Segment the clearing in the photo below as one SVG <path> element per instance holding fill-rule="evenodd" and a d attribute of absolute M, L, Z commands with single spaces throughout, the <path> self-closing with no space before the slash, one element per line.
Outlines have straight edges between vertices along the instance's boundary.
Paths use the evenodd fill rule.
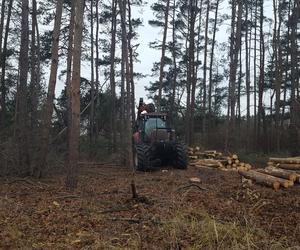
<path fill-rule="evenodd" d="M 214 169 L 200 169 L 190 166 L 187 171 L 172 169 L 162 169 L 156 172 L 138 173 L 134 176 L 139 199 L 132 199 L 130 184 L 133 178 L 132 171 L 117 166 L 105 165 L 91 165 L 80 168 L 79 187 L 74 193 L 65 192 L 64 177 L 60 175 L 38 181 L 27 179 L 0 179 L 0 249 L 191 249 L 283 249 L 300 246 L 300 186 L 291 189 L 275 191 L 258 185 L 246 186 L 241 183 L 241 178 L 237 172 L 226 172 Z M 192 177 L 200 177 L 201 183 L 189 182 Z"/>

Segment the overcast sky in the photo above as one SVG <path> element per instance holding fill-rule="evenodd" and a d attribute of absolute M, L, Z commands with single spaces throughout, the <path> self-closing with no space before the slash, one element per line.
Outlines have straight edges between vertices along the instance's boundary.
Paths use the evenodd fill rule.
<path fill-rule="evenodd" d="M 146 5 L 141 8 L 133 8 L 132 18 L 136 18 L 140 17 L 143 21 L 143 25 L 138 29 L 139 39 L 135 42 L 140 44 L 138 49 L 139 57 L 140 62 L 136 62 L 134 66 L 135 71 L 149 76 L 142 79 L 136 80 L 136 102 L 138 101 L 139 97 L 143 97 L 145 100 L 147 94 L 145 90 L 145 86 L 147 86 L 151 80 L 158 80 L 151 77 L 151 69 L 154 62 L 159 62 L 161 53 L 160 51 L 149 48 L 149 43 L 162 38 L 162 29 L 158 28 L 154 28 L 149 25 L 148 21 L 154 18 L 153 12 L 150 7 L 156 0 L 148 0 Z M 217 40 L 219 43 L 228 41 L 229 24 L 230 20 L 219 28 L 219 32 L 217 32 Z M 82 62 L 82 76 L 90 80 L 90 64 L 86 62 Z M 265 1 L 264 5 L 265 9 L 265 15 L 270 18 L 272 17 L 271 1 Z M 229 7 L 228 0 L 224 0 L 220 7 L 220 13 L 230 13 L 230 9 Z M 57 85 L 56 94 L 59 95 L 64 87 L 64 80 L 59 80 Z M 99 80 L 103 82 L 103 77 Z M 264 29 L 268 30 L 269 26 Z"/>

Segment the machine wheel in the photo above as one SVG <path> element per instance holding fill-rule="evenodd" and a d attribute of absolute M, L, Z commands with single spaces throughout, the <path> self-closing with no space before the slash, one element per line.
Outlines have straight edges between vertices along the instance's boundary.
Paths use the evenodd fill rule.
<path fill-rule="evenodd" d="M 188 164 L 188 160 L 187 149 L 183 144 L 177 143 L 175 145 L 175 154 L 174 167 L 180 169 L 187 169 Z"/>
<path fill-rule="evenodd" d="M 145 171 L 148 169 L 149 165 L 149 147 L 146 145 L 142 144 L 138 144 L 136 145 L 135 146 L 133 155 L 134 159 L 134 166 L 135 170 L 141 171 Z"/>

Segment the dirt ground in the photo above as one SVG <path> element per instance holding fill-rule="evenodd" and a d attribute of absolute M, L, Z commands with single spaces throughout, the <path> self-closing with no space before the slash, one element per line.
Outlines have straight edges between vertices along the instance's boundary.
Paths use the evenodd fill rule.
<path fill-rule="evenodd" d="M 0 249 L 288 249 L 300 249 L 300 186 L 276 192 L 269 188 L 256 185 L 250 187 L 244 186 L 238 173 L 209 169 L 198 169 L 190 166 L 188 170 L 164 169 L 156 172 L 138 173 L 134 176 L 130 170 L 114 166 L 94 166 L 83 166 L 80 170 L 79 188 L 73 193 L 68 193 L 65 189 L 63 176 L 55 176 L 38 181 L 27 179 L 0 179 Z M 130 184 L 134 178 L 139 198 L 132 199 Z M 201 183 L 192 184 L 189 180 L 192 176 L 200 178 Z"/>

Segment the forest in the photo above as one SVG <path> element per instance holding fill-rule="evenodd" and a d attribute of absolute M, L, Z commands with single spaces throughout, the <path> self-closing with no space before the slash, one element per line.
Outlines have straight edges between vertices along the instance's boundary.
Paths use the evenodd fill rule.
<path fill-rule="evenodd" d="M 279 230 L 268 229 L 262 218 L 281 217 L 285 207 L 264 216 L 262 211 L 284 197 L 280 191 L 275 194 L 259 186 L 260 198 L 250 198 L 243 206 L 237 201 L 227 206 L 226 195 L 240 187 L 239 176 L 232 176 L 228 173 L 214 175 L 208 170 L 203 170 L 203 188 L 197 184 L 190 184 L 199 189 L 184 193 L 178 186 L 197 173 L 190 165 L 187 172 L 167 169 L 153 173 L 137 173 L 133 167 L 135 146 L 132 138 L 137 126 L 139 98 L 143 98 L 169 117 L 178 141 L 190 149 L 216 150 L 228 155 L 237 154 L 254 165 L 262 166 L 268 157 L 300 157 L 300 0 L 294 0 L 109 0 L 1 0 L 0 15 L 0 204 L 6 212 L 0 213 L 5 219 L 13 203 L 23 199 L 19 192 L 30 192 L 31 186 L 34 197 L 27 200 L 29 206 L 35 206 L 40 193 L 51 191 L 51 209 L 62 209 L 60 215 L 70 222 L 72 216 L 63 209 L 70 200 L 73 211 L 80 202 L 85 214 L 90 209 L 100 209 L 94 202 L 98 193 L 115 202 L 119 199 L 127 205 L 116 209 L 140 214 L 145 210 L 150 213 L 151 218 L 104 217 L 115 222 L 114 226 L 133 236 L 128 241 L 124 235 L 114 242 L 106 231 L 104 242 L 90 240 L 91 234 L 75 234 L 72 242 L 64 243 L 53 236 L 46 240 L 41 235 L 39 244 L 26 240 L 26 247 L 33 249 L 75 249 L 91 244 L 97 249 L 151 249 L 154 245 L 163 249 L 215 249 L 225 245 L 230 249 L 273 248 L 286 249 L 300 235 L 298 224 L 291 239 L 284 231 L 285 224 L 280 221 Z M 170 208 L 188 206 L 184 212 L 169 223 L 156 220 L 157 213 L 163 218 L 169 214 L 157 205 L 158 199 L 164 199 L 154 185 L 157 180 L 161 182 Z M 4 227 L 7 234 L 0 233 L 4 249 L 22 248 L 25 228 L 17 228 L 8 224 Z M 264 239 L 247 224 L 245 229 L 231 220 L 230 205 L 254 216 L 253 223 L 268 233 Z M 298 188 L 289 193 L 283 202 L 290 205 L 294 214 L 289 221 L 299 220 L 299 202 L 295 202 Z M 207 188 L 209 181 L 224 177 L 231 181 L 215 184 L 222 197 Z M 189 213 L 199 224 L 199 232 L 186 230 Z M 153 243 L 144 235 L 137 237 L 136 231 L 150 229 L 152 239 L 163 240 L 163 244 Z M 201 223 L 202 219 L 208 224 L 207 241 L 199 242 L 195 239 L 206 232 Z M 131 187 L 134 200 L 126 201 L 126 187 Z M 206 204 L 203 192 L 207 192 L 214 205 Z M 193 205 L 204 207 L 205 213 L 192 210 Z M 143 71 L 140 66 L 150 62 L 153 67 Z M 299 165 L 297 158 L 287 158 L 290 164 Z M 270 199 L 267 203 L 253 209 L 262 199 Z M 151 41 L 145 43 L 145 32 L 151 33 Z M 14 201 L 5 203 L 8 191 Z M 228 228 L 220 222 L 219 218 L 225 218 Z M 249 243 L 242 240 L 245 233 L 249 236 Z M 235 211 L 238 220 L 243 220 L 243 215 Z M 137 225 L 129 230 L 125 223 Z M 80 200 L 87 195 L 93 200 Z M 59 193 L 63 187 L 69 193 Z M 94 222 L 104 218 L 92 217 Z M 176 194 L 181 197 L 176 204 Z M 221 201 L 225 207 L 216 206 Z M 191 206 L 184 199 L 192 200 Z M 18 213 L 16 209 L 11 217 Z"/>

